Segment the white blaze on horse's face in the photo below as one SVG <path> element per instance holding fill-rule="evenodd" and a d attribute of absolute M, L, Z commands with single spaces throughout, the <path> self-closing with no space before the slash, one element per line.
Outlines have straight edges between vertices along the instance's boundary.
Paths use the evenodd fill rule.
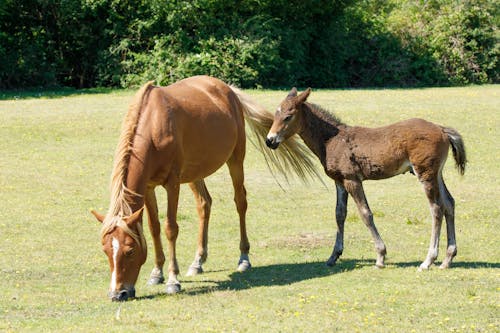
<path fill-rule="evenodd" d="M 278 108 L 274 117 L 273 123 L 266 139 L 266 145 L 272 149 L 276 149 L 279 145 L 279 144 L 295 134 L 300 130 L 301 107 L 306 100 L 310 92 L 310 88 L 298 95 L 296 88 L 293 88 L 285 99 Z"/>
<path fill-rule="evenodd" d="M 108 257 L 110 266 L 111 276 L 109 296 L 113 301 L 124 301 L 131 297 L 135 297 L 135 286 L 141 267 L 145 261 L 146 257 L 146 248 L 140 244 L 120 227 L 115 227 L 114 230 L 103 237 L 102 242 L 104 251 Z"/>
<path fill-rule="evenodd" d="M 116 277 L 117 261 L 117 257 L 120 246 L 119 241 L 115 238 L 113 236 L 112 241 L 112 250 L 113 264 L 113 268 L 111 278 L 110 292 L 115 294 L 116 290 L 116 284 L 117 286 Z"/>

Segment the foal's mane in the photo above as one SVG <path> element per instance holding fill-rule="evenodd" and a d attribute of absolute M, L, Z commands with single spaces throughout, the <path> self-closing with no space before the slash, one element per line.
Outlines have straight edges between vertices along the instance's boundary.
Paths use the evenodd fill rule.
<path fill-rule="evenodd" d="M 322 120 L 328 123 L 329 124 L 336 126 L 340 125 L 344 125 L 344 123 L 338 117 L 319 105 L 312 103 L 307 103 L 307 104 L 310 108 L 311 111 Z"/>
<path fill-rule="evenodd" d="M 111 175 L 110 193 L 111 193 L 110 205 L 102 226 L 101 233 L 102 238 L 116 227 L 120 227 L 136 241 L 140 246 L 145 246 L 145 240 L 139 223 L 138 225 L 139 234 L 129 228 L 124 219 L 133 213 L 129 203 L 130 196 L 139 196 L 126 187 L 126 180 L 128 169 L 128 164 L 132 150 L 132 145 L 144 100 L 146 99 L 148 94 L 153 87 L 153 81 L 150 81 L 141 87 L 130 104 L 129 109 L 122 125 L 122 129 L 117 148 L 115 153 L 113 169 Z"/>

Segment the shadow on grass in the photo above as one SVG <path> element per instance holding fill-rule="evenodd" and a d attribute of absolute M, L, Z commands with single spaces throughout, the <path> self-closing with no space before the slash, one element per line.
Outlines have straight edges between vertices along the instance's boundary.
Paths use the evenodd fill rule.
<path fill-rule="evenodd" d="M 500 268 L 500 262 L 471 262 L 457 261 L 453 261 L 450 269 L 452 270 L 455 268 L 475 269 L 488 268 Z M 414 261 L 412 262 L 397 262 L 393 263 L 389 262 L 386 262 L 387 266 L 394 266 L 400 268 L 416 267 L 417 270 L 421 263 L 421 261 Z M 440 261 L 436 261 L 431 269 L 437 269 L 441 263 Z"/>
<path fill-rule="evenodd" d="M 365 267 L 369 267 L 374 266 L 375 260 L 361 260 L 351 259 L 349 260 L 341 260 L 333 267 L 327 267 L 323 261 L 318 262 L 283 264 L 255 267 L 244 273 L 234 272 L 229 275 L 229 280 L 223 281 L 203 280 L 203 283 L 212 283 L 212 286 L 203 286 L 191 288 L 181 292 L 181 295 L 200 295 L 213 292 L 222 291 L 236 291 L 249 289 L 257 287 L 274 286 L 282 286 L 329 276 L 340 273 L 348 272 Z M 490 262 L 464 262 L 458 261 L 453 263 L 452 268 L 478 269 L 487 268 L 500 268 L 500 263 Z M 417 270 L 421 262 L 419 261 L 413 261 L 411 262 L 405 262 L 387 263 L 387 267 L 410 268 Z M 164 293 L 158 293 L 139 297 L 135 300 L 147 300 L 165 297 L 173 297 Z M 194 284 L 199 283 L 198 281 L 181 281 L 182 284 Z M 432 269 L 438 269 L 437 265 Z"/>
<path fill-rule="evenodd" d="M 244 273 L 234 272 L 229 275 L 229 280 L 221 281 L 207 280 L 203 280 L 203 283 L 210 283 L 215 285 L 195 287 L 182 292 L 183 295 L 198 295 L 212 292 L 229 290 L 234 291 L 243 290 L 265 286 L 281 286 L 328 276 L 343 272 L 351 271 L 364 266 L 373 266 L 374 260 L 343 260 L 333 267 L 327 267 L 324 261 L 303 263 L 283 264 L 255 267 Z M 135 299 L 142 300 L 153 299 L 159 297 L 167 297 L 168 295 L 159 293 L 158 294 L 146 295 Z M 196 281 L 181 281 L 182 284 L 200 283 Z"/>

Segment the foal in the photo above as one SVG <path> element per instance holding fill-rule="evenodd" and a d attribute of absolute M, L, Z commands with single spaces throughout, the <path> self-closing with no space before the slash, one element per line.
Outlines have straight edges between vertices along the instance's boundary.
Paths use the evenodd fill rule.
<path fill-rule="evenodd" d="M 429 201 L 432 218 L 432 230 L 429 250 L 425 261 L 420 265 L 420 269 L 429 269 L 438 255 L 439 237 L 443 215 L 446 220 L 448 241 L 446 257 L 440 267 L 448 268 L 457 252 L 455 236 L 454 211 L 455 203 L 443 180 L 442 173 L 450 145 L 459 173 L 463 175 L 467 163 L 464 144 L 461 135 L 454 129 L 437 125 L 421 119 L 411 119 L 379 128 L 368 128 L 346 125 L 319 107 L 305 101 L 311 92 L 310 88 L 298 95 L 294 87 L 276 111 L 273 124 L 267 136 L 266 143 L 269 148 L 276 149 L 280 143 L 298 133 L 305 143 L 320 160 L 327 175 L 335 181 L 337 196 L 336 211 L 337 231 L 336 240 L 332 254 L 327 262 L 329 266 L 333 266 L 343 251 L 344 224 L 347 212 L 348 193 L 354 199 L 362 219 L 370 231 L 374 240 L 377 254 L 376 267 L 384 267 L 386 247 L 377 230 L 361 182 L 368 179 L 375 180 L 387 178 L 410 171 L 416 175 L 423 186 L 426 195 Z"/>

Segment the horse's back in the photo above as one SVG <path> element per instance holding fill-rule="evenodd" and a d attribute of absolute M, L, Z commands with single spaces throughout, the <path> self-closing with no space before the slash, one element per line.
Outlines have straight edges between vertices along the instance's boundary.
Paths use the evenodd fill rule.
<path fill-rule="evenodd" d="M 169 86 L 156 88 L 151 92 L 147 107 L 147 121 L 156 150 L 163 153 L 162 159 L 170 159 L 180 171 L 181 182 L 188 182 L 205 177 L 217 170 L 232 154 L 239 140 L 245 139 L 244 128 L 244 119 L 236 97 L 228 85 L 217 79 L 206 76 L 196 76 L 179 81 Z"/>

